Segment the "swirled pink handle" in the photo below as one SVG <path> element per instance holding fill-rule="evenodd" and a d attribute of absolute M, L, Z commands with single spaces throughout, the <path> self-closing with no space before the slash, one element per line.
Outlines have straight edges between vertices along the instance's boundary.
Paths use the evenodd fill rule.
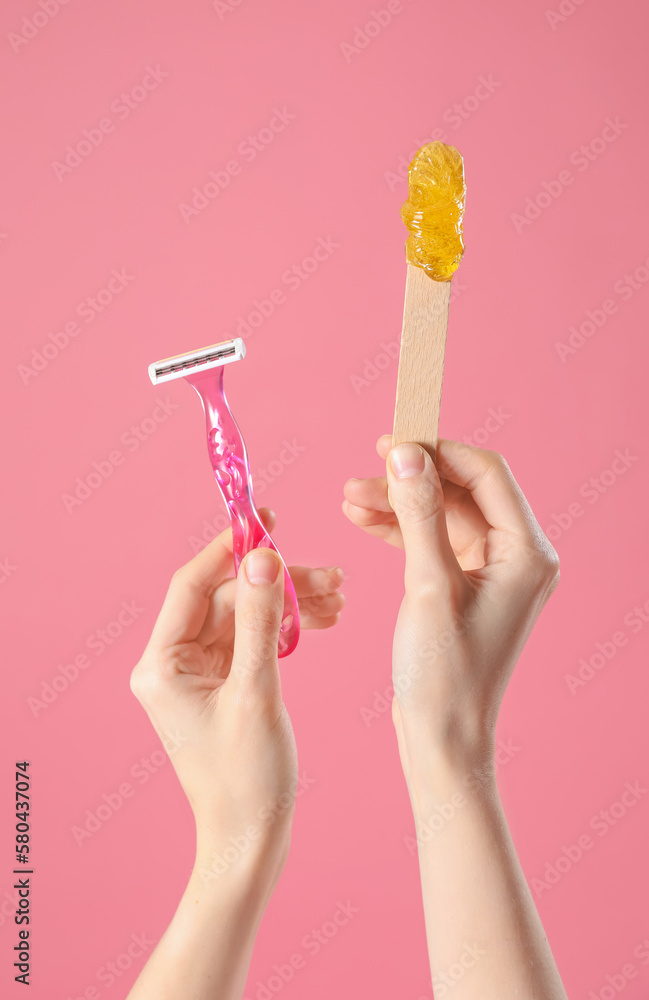
<path fill-rule="evenodd" d="M 299 614 L 297 598 L 290 575 L 278 549 L 263 524 L 254 504 L 249 464 L 244 441 L 228 405 L 223 388 L 224 369 L 221 367 L 184 376 L 200 396 L 205 412 L 209 455 L 215 478 L 229 512 L 233 533 L 234 564 L 237 571 L 244 555 L 253 548 L 268 547 L 276 551 L 284 566 L 284 608 L 278 644 L 278 657 L 286 656 L 295 649 L 299 636 Z"/>

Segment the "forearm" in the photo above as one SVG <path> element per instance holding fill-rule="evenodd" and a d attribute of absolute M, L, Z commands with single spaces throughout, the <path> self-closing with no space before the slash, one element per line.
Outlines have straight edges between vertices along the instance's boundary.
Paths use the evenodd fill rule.
<path fill-rule="evenodd" d="M 129 995 L 128 1000 L 221 1000 L 238 1000 L 242 997 L 258 927 L 275 883 L 275 873 L 268 870 L 276 862 L 266 859 L 232 867 L 218 876 L 209 855 L 205 855 L 196 861 L 186 889 L 172 920 Z"/>
<path fill-rule="evenodd" d="M 428 947 L 435 996 L 441 1000 L 452 987 L 452 1000 L 510 1000 L 566 1000 L 566 995 L 535 906 L 521 869 L 503 812 L 492 767 L 479 765 L 469 755 L 460 762 L 437 750 L 431 754 L 418 753 L 408 779 L 416 826 Z"/>

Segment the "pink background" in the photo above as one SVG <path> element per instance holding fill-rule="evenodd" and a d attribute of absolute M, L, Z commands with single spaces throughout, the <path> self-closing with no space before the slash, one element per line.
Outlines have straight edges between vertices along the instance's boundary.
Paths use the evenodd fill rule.
<path fill-rule="evenodd" d="M 525 651 L 502 708 L 499 738 L 517 748 L 500 771 L 501 793 L 530 885 L 586 832 L 595 845 L 550 887 L 534 894 L 570 997 L 606 996 L 624 964 L 635 968 L 623 995 L 640 1000 L 649 989 L 647 887 L 648 793 L 600 835 L 590 820 L 619 800 L 627 782 L 649 789 L 646 658 L 649 624 L 633 615 L 649 598 L 644 544 L 648 474 L 646 373 L 647 243 L 646 12 L 639 0 L 624 5 L 623 17 L 605 0 L 563 3 L 561 19 L 547 15 L 547 0 L 460 3 L 392 2 L 390 23 L 353 37 L 373 16 L 370 0 L 305 4 L 294 0 L 202 2 L 69 2 L 47 17 L 35 0 L 5 0 L 0 16 L 3 60 L 1 261 L 4 321 L 1 381 L 4 454 L 0 548 L 4 675 L 0 981 L 3 997 L 24 995 L 12 980 L 12 762 L 32 760 L 34 805 L 33 998 L 123 997 L 145 956 L 108 986 L 101 970 L 140 933 L 155 941 L 170 918 L 192 863 L 191 818 L 174 774 L 128 684 L 174 568 L 192 556 L 192 540 L 222 511 L 207 459 L 199 402 L 184 382 L 153 389 L 146 374 L 149 361 L 235 335 L 240 322 L 278 287 L 284 298 L 247 339 L 248 358 L 227 371 L 230 401 L 247 440 L 260 501 L 278 511 L 276 538 L 288 562 L 343 565 L 348 607 L 336 631 L 304 634 L 297 652 L 282 664 L 285 697 L 296 729 L 301 771 L 314 781 L 299 800 L 290 861 L 261 928 L 246 995 L 251 1000 L 294 952 L 306 962 L 280 993 L 287 997 L 431 997 L 417 869 L 404 839 L 414 832 L 391 723 L 377 695 L 389 685 L 391 633 L 402 590 L 401 556 L 355 530 L 339 512 L 344 480 L 382 471 L 373 442 L 391 426 L 397 367 L 380 346 L 399 340 L 405 275 L 399 163 L 432 136 L 457 144 L 465 158 L 468 187 L 465 259 L 455 279 L 441 427 L 443 435 L 502 450 L 562 557 L 562 581 Z M 71 830 L 127 780 L 135 794 L 80 847 Z M 319 954 L 311 955 L 300 942 L 348 900 L 359 910 Z M 68 512 L 62 498 L 117 449 L 123 460 L 88 498 Z M 179 208 L 233 159 L 239 164 L 227 186 L 186 222 Z M 36 715 L 29 705 L 83 651 L 90 664 Z M 86 644 L 132 600 L 141 611 L 101 653 Z M 310 254 L 320 238 L 338 245 L 295 289 L 281 277 Z M 54 166 L 106 117 L 113 130 L 64 174 Z M 285 126 L 252 159 L 246 139 L 268 126 L 276 109 L 287 110 Z M 114 268 L 127 276 L 101 313 L 82 303 L 107 285 Z M 595 655 L 593 677 L 571 693 L 566 678 Z M 61 349 L 32 375 L 25 371 L 57 334 Z M 580 345 L 562 361 L 557 346 L 584 322 Z M 629 455 L 623 472 L 607 474 L 618 450 Z M 287 439 L 299 453 L 289 465 L 279 459 Z M 366 726 L 360 711 L 375 702 L 377 716 Z M 154 754 L 147 782 L 137 762 Z M 602 494 L 586 485 L 604 474 Z"/>

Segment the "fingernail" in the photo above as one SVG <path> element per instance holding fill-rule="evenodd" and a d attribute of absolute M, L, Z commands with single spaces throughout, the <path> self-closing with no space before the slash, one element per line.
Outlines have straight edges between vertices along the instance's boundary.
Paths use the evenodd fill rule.
<path fill-rule="evenodd" d="M 396 446 L 390 453 L 390 465 L 394 475 L 398 478 L 404 478 L 413 477 L 423 472 L 425 465 L 425 455 L 423 450 L 419 445 L 407 443 Z"/>
<path fill-rule="evenodd" d="M 250 553 L 245 561 L 246 573 L 248 579 L 252 584 L 273 583 L 276 581 L 280 566 L 280 561 L 271 549 L 265 548 L 259 548 Z"/>

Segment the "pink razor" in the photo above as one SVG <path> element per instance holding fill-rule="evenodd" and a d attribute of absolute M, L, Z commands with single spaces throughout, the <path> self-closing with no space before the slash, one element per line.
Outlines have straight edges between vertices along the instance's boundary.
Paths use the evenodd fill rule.
<path fill-rule="evenodd" d="M 254 504 L 250 469 L 245 444 L 227 402 L 223 386 L 225 364 L 243 359 L 246 353 L 243 339 L 235 338 L 197 351 L 193 351 L 153 363 L 148 370 L 152 383 L 156 384 L 182 377 L 191 384 L 201 398 L 206 419 L 208 451 L 215 478 L 229 513 L 233 532 L 234 567 L 237 572 L 242 559 L 247 552 L 258 547 L 272 548 L 282 558 L 261 520 Z M 286 566 L 282 559 L 285 574 L 283 619 L 281 624 L 278 647 L 278 657 L 286 656 L 295 649 L 299 636 L 299 614 L 296 594 Z"/>

